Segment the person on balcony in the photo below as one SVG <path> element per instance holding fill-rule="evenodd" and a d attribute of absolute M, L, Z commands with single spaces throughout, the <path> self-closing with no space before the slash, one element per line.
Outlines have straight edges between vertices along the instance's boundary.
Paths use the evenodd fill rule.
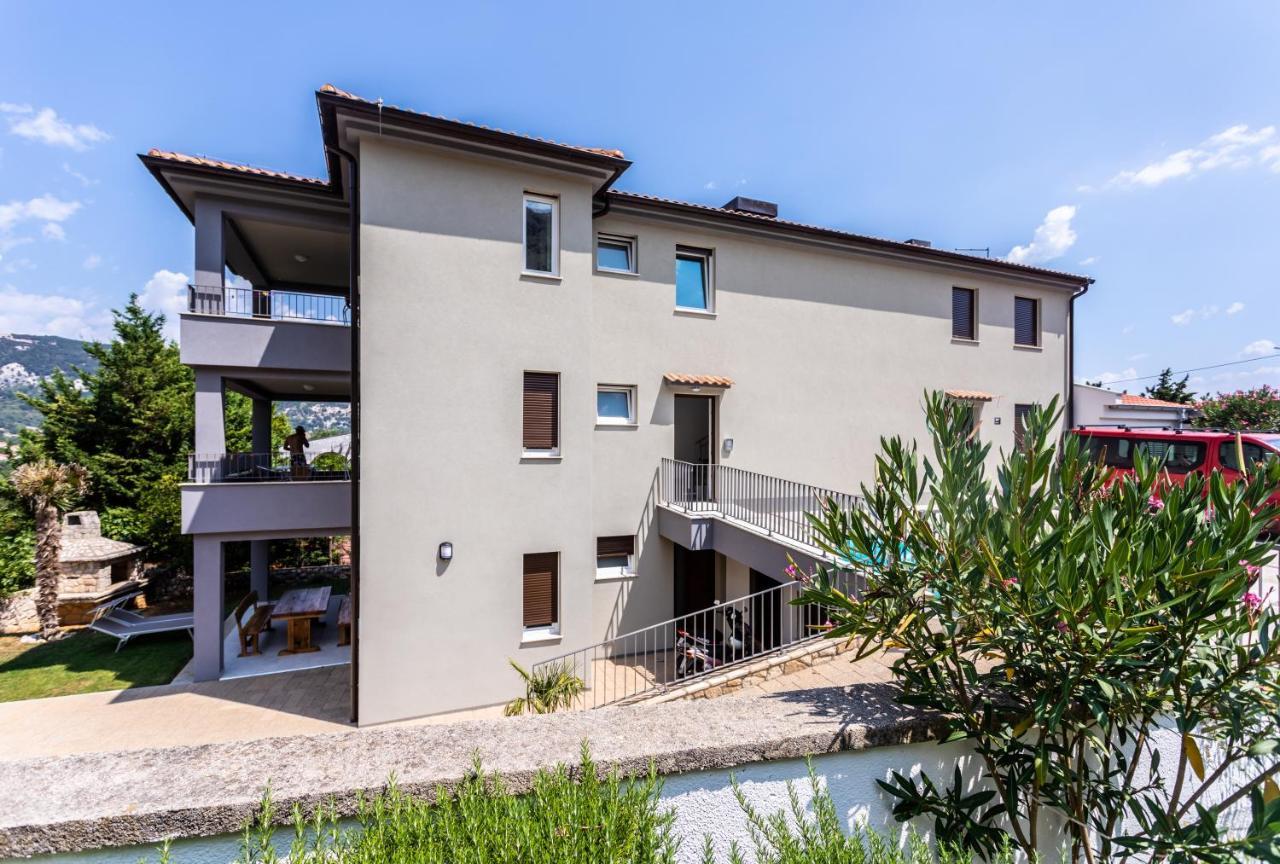
<path fill-rule="evenodd" d="M 310 444 L 304 427 L 300 425 L 295 428 L 293 433 L 285 438 L 284 447 L 290 454 L 290 472 L 293 479 L 306 479 L 310 474 L 310 469 L 307 464 L 305 450 Z"/>

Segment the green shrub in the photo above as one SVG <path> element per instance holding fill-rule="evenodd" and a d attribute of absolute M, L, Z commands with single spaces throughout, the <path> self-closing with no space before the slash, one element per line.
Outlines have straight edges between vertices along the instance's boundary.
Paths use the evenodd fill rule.
<path fill-rule="evenodd" d="M 33 585 L 35 576 L 34 563 L 34 549 L 35 543 L 34 532 L 28 530 L 16 533 L 10 536 L 0 537 L 0 598 L 6 597 Z"/>
<path fill-rule="evenodd" d="M 585 682 L 573 672 L 571 664 L 567 661 L 547 665 L 530 672 L 513 660 L 508 661 L 523 680 L 526 690 L 525 695 L 512 700 L 504 708 L 504 715 L 513 716 L 528 713 L 544 714 L 571 707 L 574 701 L 585 689 Z"/>
<path fill-rule="evenodd" d="M 906 864 L 971 864 L 975 860 L 972 853 L 945 843 L 933 850 L 914 830 L 909 833 L 905 849 L 900 849 L 875 832 L 861 826 L 846 834 L 841 819 L 826 787 L 820 783 L 810 762 L 809 777 L 812 792 L 811 815 L 807 812 L 793 784 L 787 783 L 788 807 L 766 816 L 761 814 L 746 798 L 735 778 L 733 788 L 739 806 L 746 815 L 756 864 Z M 1012 848 L 1006 844 L 989 858 L 990 864 L 1010 864 L 1013 860 Z M 730 847 L 728 864 L 743 864 L 746 859 L 735 840 Z M 709 836 L 704 843 L 702 864 L 717 864 Z"/>
<path fill-rule="evenodd" d="M 348 458 L 342 454 L 335 452 L 326 452 L 318 455 L 312 460 L 311 466 L 314 470 L 321 471 L 347 471 L 351 468 Z"/>

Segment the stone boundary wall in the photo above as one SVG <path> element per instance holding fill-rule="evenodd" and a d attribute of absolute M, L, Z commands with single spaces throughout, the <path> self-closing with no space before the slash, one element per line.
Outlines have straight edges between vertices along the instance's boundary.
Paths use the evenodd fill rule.
<path fill-rule="evenodd" d="M 577 763 L 584 740 L 602 768 L 615 767 L 625 773 L 643 773 L 652 765 L 664 775 L 731 769 L 746 765 L 935 740 L 938 725 L 932 716 L 895 703 L 893 685 L 872 684 L 775 694 L 746 693 L 720 698 L 444 724 L 360 728 L 349 732 L 0 763 L 0 858 L 125 846 L 148 846 L 165 838 L 213 836 L 237 832 L 255 809 L 268 782 L 282 819 L 296 802 L 307 812 L 331 801 L 342 815 L 352 815 L 359 795 L 383 788 L 392 773 L 406 793 L 427 795 L 438 785 L 452 790 L 471 770 L 473 757 L 479 755 L 486 770 L 500 771 L 512 792 L 527 792 L 538 768 Z"/>

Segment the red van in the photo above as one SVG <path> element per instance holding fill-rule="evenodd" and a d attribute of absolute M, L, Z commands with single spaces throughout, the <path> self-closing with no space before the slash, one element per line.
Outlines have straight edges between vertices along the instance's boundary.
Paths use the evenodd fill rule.
<path fill-rule="evenodd" d="M 1241 477 L 1234 432 L 1208 430 L 1129 427 L 1080 426 L 1071 431 L 1085 440 L 1096 458 L 1115 470 L 1116 476 L 1132 472 L 1134 453 L 1139 449 L 1161 461 L 1172 482 L 1179 483 L 1191 472 L 1206 474 L 1216 469 L 1230 482 Z M 1280 433 L 1241 433 L 1244 461 L 1248 467 L 1280 458 Z M 1280 488 L 1269 499 L 1273 504 L 1280 503 Z"/>

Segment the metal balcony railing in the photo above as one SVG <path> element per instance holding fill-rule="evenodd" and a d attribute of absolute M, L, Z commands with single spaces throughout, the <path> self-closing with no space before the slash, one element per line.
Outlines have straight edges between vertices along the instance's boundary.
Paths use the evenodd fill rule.
<path fill-rule="evenodd" d="M 316 294 L 293 291 L 222 286 L 204 286 L 188 285 L 188 311 L 194 313 L 279 321 L 301 321 L 350 326 L 350 308 L 345 297 L 336 295 Z"/>
<path fill-rule="evenodd" d="M 858 496 L 718 464 L 698 464 L 662 459 L 658 489 L 663 504 L 686 511 L 715 513 L 753 526 L 773 535 L 811 547 L 818 546 L 816 534 L 805 514 L 819 512 L 829 499 L 844 510 L 863 507 L 863 500 Z"/>
<path fill-rule="evenodd" d="M 286 452 L 269 453 L 188 454 L 188 481 L 196 484 L 226 483 L 292 482 L 350 480 L 350 466 L 346 456 L 335 452 L 319 454 L 309 462 L 305 459 L 296 459 Z"/>
<path fill-rule="evenodd" d="M 563 670 L 581 679 L 587 686 L 572 707 L 587 709 L 634 700 L 670 689 L 818 638 L 829 629 L 827 607 L 817 604 L 790 605 L 804 590 L 799 582 L 789 582 L 626 634 L 534 664 L 533 671 Z M 855 592 L 859 577 L 851 570 L 836 573 L 836 584 L 848 593 Z"/>

